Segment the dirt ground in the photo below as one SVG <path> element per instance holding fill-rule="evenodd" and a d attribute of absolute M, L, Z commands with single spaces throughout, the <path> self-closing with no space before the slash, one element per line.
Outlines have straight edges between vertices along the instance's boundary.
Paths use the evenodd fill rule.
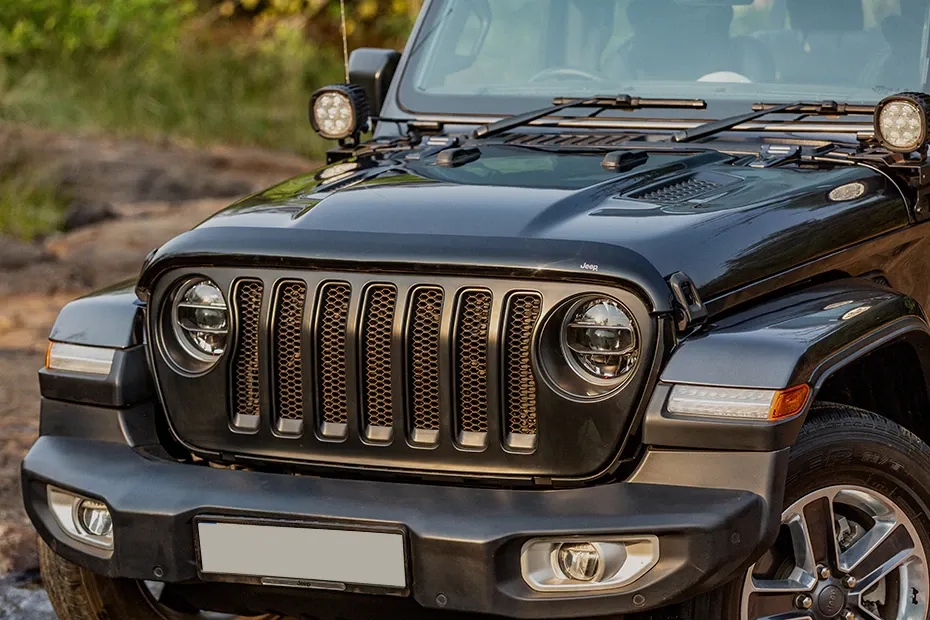
<path fill-rule="evenodd" d="M 0 172 L 5 165 L 40 166 L 73 194 L 77 211 L 91 204 L 90 211 L 107 213 L 105 220 L 28 245 L 0 235 L 0 618 L 13 618 L 12 609 L 29 598 L 28 590 L 4 588 L 3 583 L 27 582 L 37 565 L 32 529 L 22 509 L 19 486 L 19 464 L 38 432 L 38 368 L 43 364 L 48 332 L 60 307 L 68 301 L 111 282 L 134 276 L 147 252 L 206 218 L 238 197 L 310 169 L 313 164 L 293 156 L 250 150 L 216 149 L 204 152 L 180 145 L 117 141 L 103 138 L 57 135 L 28 129 L 0 126 Z M 30 610 L 17 618 L 46 618 L 49 610 L 45 599 L 32 600 Z"/>

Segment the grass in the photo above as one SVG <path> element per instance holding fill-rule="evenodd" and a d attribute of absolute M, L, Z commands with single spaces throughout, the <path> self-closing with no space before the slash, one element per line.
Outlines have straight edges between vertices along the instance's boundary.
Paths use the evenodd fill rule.
<path fill-rule="evenodd" d="M 10 235 L 27 241 L 43 237 L 60 229 L 69 198 L 61 192 L 57 185 L 39 177 L 35 172 L 15 170 L 0 175 L 0 235 Z"/>

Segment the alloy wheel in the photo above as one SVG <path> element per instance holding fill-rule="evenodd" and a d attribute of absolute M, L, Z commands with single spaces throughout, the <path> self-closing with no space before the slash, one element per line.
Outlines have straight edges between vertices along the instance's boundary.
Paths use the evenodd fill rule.
<path fill-rule="evenodd" d="M 775 546 L 746 573 L 741 600 L 741 620 L 926 620 L 930 587 L 926 554 L 917 531 L 909 516 L 889 498 L 875 490 L 850 486 L 835 486 L 807 494 L 783 512 L 781 530 Z"/>

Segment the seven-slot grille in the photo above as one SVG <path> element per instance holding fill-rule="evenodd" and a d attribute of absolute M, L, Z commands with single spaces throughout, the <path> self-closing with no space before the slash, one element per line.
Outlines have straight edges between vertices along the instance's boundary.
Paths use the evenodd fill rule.
<path fill-rule="evenodd" d="M 490 290 L 467 288 L 452 292 L 428 283 L 399 291 L 395 284 L 374 282 L 355 288 L 347 281 L 323 281 L 314 290 L 301 280 L 283 280 L 274 285 L 268 341 L 257 327 L 263 292 L 260 281 L 239 281 L 233 301 L 238 322 L 232 366 L 231 398 L 233 427 L 239 419 L 256 420 L 259 413 L 259 364 L 262 347 L 270 347 L 270 384 L 274 428 L 278 434 L 300 436 L 312 429 L 320 438 L 330 441 L 344 441 L 353 426 L 349 418 L 357 408 L 360 420 L 358 431 L 368 443 L 392 443 L 401 428 L 408 443 L 426 447 L 440 443 L 444 414 L 456 446 L 465 450 L 483 449 L 491 442 L 490 429 L 501 428 L 499 441 L 518 451 L 535 449 L 537 436 L 536 385 L 531 362 L 532 338 L 541 313 L 542 299 L 538 293 L 516 291 L 496 299 Z M 446 404 L 441 388 L 443 372 L 451 372 L 453 388 Z M 501 342 L 504 353 L 498 363 L 491 359 L 491 339 Z M 491 325 L 495 306 L 499 306 L 500 325 Z M 356 360 L 358 379 L 352 378 L 352 359 Z M 500 419 L 496 425 L 488 421 L 492 413 Z M 444 348 L 444 338 L 452 343 Z"/>

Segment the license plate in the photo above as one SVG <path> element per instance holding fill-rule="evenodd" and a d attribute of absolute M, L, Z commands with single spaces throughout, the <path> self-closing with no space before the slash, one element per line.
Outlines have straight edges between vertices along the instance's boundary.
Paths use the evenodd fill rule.
<path fill-rule="evenodd" d="M 306 585 L 346 584 L 395 588 L 406 588 L 406 564 L 403 533 L 291 526 L 266 525 L 202 520 L 197 522 L 201 573 L 206 574 L 257 577 L 269 585 Z"/>

